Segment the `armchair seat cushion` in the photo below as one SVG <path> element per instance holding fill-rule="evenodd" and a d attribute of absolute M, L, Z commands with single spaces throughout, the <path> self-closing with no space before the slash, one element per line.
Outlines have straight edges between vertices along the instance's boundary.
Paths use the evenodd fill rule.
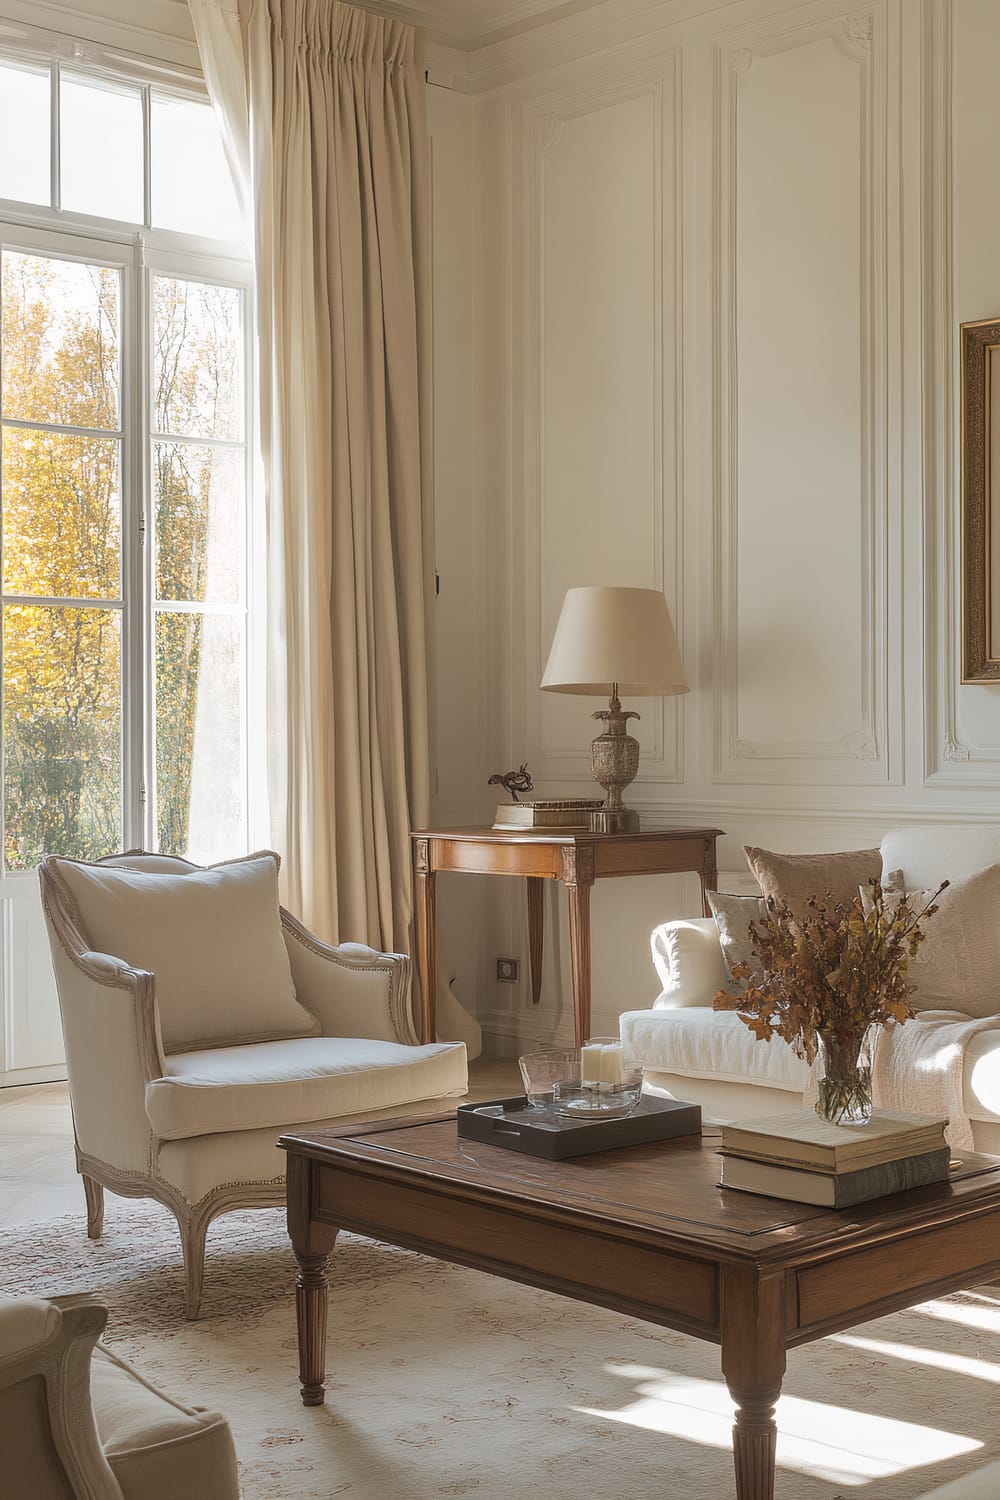
<path fill-rule="evenodd" d="M 146 1109 L 155 1134 L 163 1140 L 185 1139 L 202 1135 L 270 1127 L 275 1129 L 427 1099 L 464 1094 L 468 1088 L 466 1050 L 463 1044 L 434 1044 L 416 1047 L 364 1038 L 320 1036 L 174 1054 L 166 1059 L 166 1076 L 148 1083 L 145 1094 Z"/>
<path fill-rule="evenodd" d="M 647 1070 L 803 1092 L 808 1085 L 811 1069 L 780 1036 L 760 1042 L 736 1013 L 691 1006 L 674 1009 L 661 1009 L 627 1012 L 620 1016 L 621 1037 L 635 1049 Z"/>
<path fill-rule="evenodd" d="M 181 1404 L 165 1396 L 104 1346 L 96 1346 L 91 1366 L 92 1401 L 99 1439 L 125 1500 L 189 1500 L 195 1496 L 212 1496 L 214 1500 L 238 1500 L 237 1462 L 229 1426 L 221 1415 Z"/>

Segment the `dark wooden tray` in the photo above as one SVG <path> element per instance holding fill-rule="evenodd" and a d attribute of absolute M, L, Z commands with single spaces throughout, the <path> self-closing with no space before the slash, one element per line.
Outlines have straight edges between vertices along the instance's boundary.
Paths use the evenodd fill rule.
<path fill-rule="evenodd" d="M 561 1159 L 684 1135 L 701 1134 L 701 1107 L 693 1104 L 644 1096 L 632 1114 L 623 1119 L 586 1121 L 559 1115 L 553 1109 L 528 1106 L 527 1096 L 523 1096 L 457 1107 L 457 1127 L 459 1136 L 479 1140 L 514 1151 L 551 1159 Z"/>

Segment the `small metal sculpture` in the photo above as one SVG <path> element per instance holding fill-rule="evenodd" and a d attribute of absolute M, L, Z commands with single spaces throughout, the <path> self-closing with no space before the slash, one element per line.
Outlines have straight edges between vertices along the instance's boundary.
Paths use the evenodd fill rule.
<path fill-rule="evenodd" d="M 488 785 L 502 785 L 510 794 L 513 803 L 518 803 L 518 792 L 525 793 L 533 790 L 533 781 L 527 769 L 526 763 L 522 763 L 518 770 L 502 774 L 497 773 L 488 778 Z"/>

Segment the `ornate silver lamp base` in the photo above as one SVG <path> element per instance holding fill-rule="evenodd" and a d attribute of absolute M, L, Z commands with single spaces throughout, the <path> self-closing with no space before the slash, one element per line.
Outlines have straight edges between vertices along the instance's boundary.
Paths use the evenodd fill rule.
<path fill-rule="evenodd" d="M 622 805 L 622 792 L 634 779 L 638 768 L 639 748 L 637 740 L 625 732 L 628 719 L 641 717 L 635 711 L 622 711 L 616 683 L 614 684 L 608 710 L 594 712 L 592 717 L 606 723 L 605 731 L 592 741 L 592 773 L 595 781 L 605 789 L 607 795 L 604 807 L 591 813 L 591 831 L 598 833 L 632 833 L 640 831 L 638 813 Z"/>

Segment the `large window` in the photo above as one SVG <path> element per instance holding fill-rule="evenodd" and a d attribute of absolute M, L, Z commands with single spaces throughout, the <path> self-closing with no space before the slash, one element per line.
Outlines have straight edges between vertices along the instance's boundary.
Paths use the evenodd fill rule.
<path fill-rule="evenodd" d="M 252 704 L 248 622 L 254 529 L 248 499 L 248 268 L 238 243 L 239 218 L 212 111 L 197 95 L 38 60 L 0 57 L 0 135 L 15 146 L 0 152 L 0 525 L 2 529 L 2 847 L 6 871 L 30 870 L 46 851 L 91 859 L 135 843 L 208 861 L 245 850 L 249 836 L 248 722 Z"/>

